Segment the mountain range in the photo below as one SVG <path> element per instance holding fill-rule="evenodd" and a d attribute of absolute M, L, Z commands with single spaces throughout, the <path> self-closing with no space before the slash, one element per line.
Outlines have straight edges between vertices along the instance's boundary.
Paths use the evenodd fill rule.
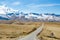
<path fill-rule="evenodd" d="M 0 6 L 0 20 L 14 20 L 27 21 L 35 21 L 33 22 L 38 21 L 43 21 L 56 22 L 60 22 L 60 15 L 53 13 L 28 13 L 20 12 L 19 10 L 15 10 L 11 8 L 9 8 L 5 6 Z"/>

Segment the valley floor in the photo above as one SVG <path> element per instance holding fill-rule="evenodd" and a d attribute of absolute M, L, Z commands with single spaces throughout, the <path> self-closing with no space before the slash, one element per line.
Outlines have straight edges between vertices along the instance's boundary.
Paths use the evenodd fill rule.
<path fill-rule="evenodd" d="M 15 24 L 17 23 L 9 24 L 0 24 L 0 40 L 15 40 L 19 37 L 22 36 L 20 37 L 25 36 L 37 29 L 43 22 L 23 22 L 25 23 Z M 43 40 L 60 40 L 60 22 L 44 22 L 44 27 L 42 31 L 42 32 L 37 35 L 38 39 Z"/>

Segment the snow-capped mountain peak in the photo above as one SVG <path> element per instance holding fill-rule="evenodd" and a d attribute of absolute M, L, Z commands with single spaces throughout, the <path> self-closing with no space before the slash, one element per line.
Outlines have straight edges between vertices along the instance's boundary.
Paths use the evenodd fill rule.
<path fill-rule="evenodd" d="M 12 20 L 13 18 L 13 20 L 17 19 L 22 20 L 20 19 L 24 20 L 28 19 L 27 20 L 40 21 L 60 21 L 60 15 L 57 15 L 53 13 L 41 13 L 43 14 L 39 13 L 25 13 L 18 11 L 20 10 L 15 10 L 6 6 L 0 6 L 0 17 L 6 18 Z"/>
<path fill-rule="evenodd" d="M 7 5 L 3 5 L 1 6 L 0 7 L 0 14 L 6 14 L 6 12 L 9 13 L 17 12 L 19 10 L 15 10 L 6 6 Z"/>

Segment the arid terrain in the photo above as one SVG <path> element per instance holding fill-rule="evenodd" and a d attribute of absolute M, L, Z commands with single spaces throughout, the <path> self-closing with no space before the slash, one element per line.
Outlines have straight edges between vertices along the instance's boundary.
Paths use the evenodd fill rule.
<path fill-rule="evenodd" d="M 38 33 L 38 38 L 42 40 L 60 40 L 60 23 L 56 22 L 46 22 L 43 30 L 39 35 Z"/>
<path fill-rule="evenodd" d="M 25 36 L 37 29 L 40 25 L 41 27 L 41 25 L 43 22 L 20 22 L 16 21 L 18 22 L 14 22 L 10 24 L 6 23 L 1 23 L 0 26 L 0 40 L 17 40 L 17 38 L 21 36 L 21 37 L 24 36 Z M 44 22 L 44 28 L 43 28 L 42 32 L 37 35 L 38 39 L 43 40 L 60 40 L 60 22 Z"/>

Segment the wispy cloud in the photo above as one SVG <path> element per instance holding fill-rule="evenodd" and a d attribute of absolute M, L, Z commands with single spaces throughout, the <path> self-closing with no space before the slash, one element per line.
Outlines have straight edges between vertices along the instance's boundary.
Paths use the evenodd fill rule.
<path fill-rule="evenodd" d="M 54 7 L 53 6 L 60 6 L 60 4 L 28 4 L 28 5 L 26 5 L 27 9 L 24 10 L 26 12 L 39 12 L 39 11 L 42 12 L 42 10 L 46 10 L 42 8 Z M 46 9 L 47 10 L 47 9 Z"/>
<path fill-rule="evenodd" d="M 55 6 L 60 6 L 60 4 L 30 4 L 26 6 L 29 7 L 44 7 Z"/>
<path fill-rule="evenodd" d="M 13 2 L 12 5 L 16 6 L 21 4 L 21 3 L 17 1 L 18 2 Z"/>

